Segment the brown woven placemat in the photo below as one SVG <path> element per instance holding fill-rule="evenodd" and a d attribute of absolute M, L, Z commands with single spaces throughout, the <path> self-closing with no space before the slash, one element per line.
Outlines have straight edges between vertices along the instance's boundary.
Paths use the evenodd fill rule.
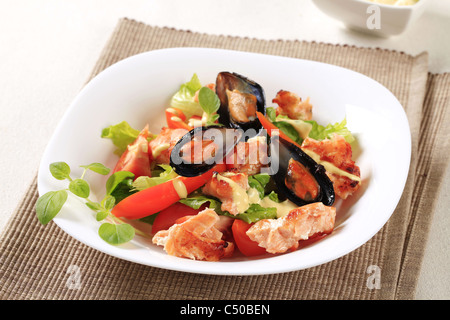
<path fill-rule="evenodd" d="M 348 255 L 323 265 L 300 271 L 270 275 L 252 276 L 217 276 L 185 273 L 144 266 L 115 258 L 88 247 L 67 235 L 53 223 L 42 227 L 36 218 L 34 206 L 38 196 L 36 180 L 32 184 L 17 208 L 0 238 L 0 299 L 191 299 L 195 300 L 210 299 L 249 299 L 262 300 L 285 299 L 413 299 L 428 231 L 443 172 L 448 162 L 444 154 L 448 147 L 447 137 L 449 133 L 444 124 L 448 120 L 450 75 L 428 75 L 427 53 L 415 57 L 399 52 L 296 41 L 269 41 L 235 37 L 217 36 L 153 27 L 127 19 L 121 19 L 118 24 L 91 74 L 91 78 L 108 66 L 131 55 L 154 49 L 185 46 L 219 48 L 255 52 L 321 61 L 345 67 L 365 74 L 380 82 L 393 92 L 404 107 L 410 123 L 413 144 L 410 174 L 401 200 L 390 220 L 370 241 Z M 370 266 L 377 266 L 382 287 L 370 286 Z M 79 287 L 70 282 L 74 275 L 74 265 L 79 272 Z"/>

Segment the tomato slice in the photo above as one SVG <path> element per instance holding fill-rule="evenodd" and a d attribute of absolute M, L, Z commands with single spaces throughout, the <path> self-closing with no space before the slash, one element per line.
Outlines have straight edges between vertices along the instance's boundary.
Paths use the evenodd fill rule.
<path fill-rule="evenodd" d="M 239 250 L 246 256 L 254 256 L 261 255 L 266 253 L 266 249 L 258 245 L 258 243 L 250 239 L 246 233 L 247 231 L 253 224 L 249 224 L 239 219 L 235 219 L 232 226 L 232 231 L 235 242 Z"/>
<path fill-rule="evenodd" d="M 300 148 L 299 144 L 295 142 L 284 133 L 277 127 L 268 119 L 261 113 L 257 111 L 256 113 L 259 120 L 261 124 L 270 136 L 272 136 L 273 132 L 273 130 L 278 130 L 279 134 L 280 137 L 294 144 Z"/>
<path fill-rule="evenodd" d="M 121 156 L 118 161 L 112 173 L 119 171 L 127 171 L 131 172 L 135 174 L 135 178 L 142 176 L 151 176 L 151 170 L 150 166 L 152 159 L 151 151 L 149 149 L 147 138 L 149 134 L 148 127 L 147 125 L 140 133 L 134 142 L 130 144 Z"/>
<path fill-rule="evenodd" d="M 226 164 L 217 164 L 207 172 L 201 175 L 194 177 L 184 177 L 180 176 L 158 185 L 142 190 L 131 195 L 119 202 L 111 211 L 115 216 L 130 219 L 139 219 L 161 211 L 178 201 L 181 198 L 176 189 L 177 184 L 184 185 L 188 194 L 203 186 L 208 180 L 210 180 L 215 172 L 222 172 L 226 170 Z"/>
<path fill-rule="evenodd" d="M 186 117 L 182 111 L 178 109 L 174 108 L 169 108 L 168 110 L 167 108 L 165 112 L 166 116 L 166 121 L 169 128 L 174 129 L 180 129 L 192 130 L 193 128 L 187 124 L 186 123 Z"/>
<path fill-rule="evenodd" d="M 166 230 L 176 223 L 181 223 L 186 219 L 182 219 L 188 216 L 196 215 L 206 207 L 206 204 L 198 209 L 194 209 L 190 207 L 179 202 L 176 202 L 170 206 L 160 212 L 156 217 L 153 224 L 152 229 L 153 234 L 161 230 Z"/>

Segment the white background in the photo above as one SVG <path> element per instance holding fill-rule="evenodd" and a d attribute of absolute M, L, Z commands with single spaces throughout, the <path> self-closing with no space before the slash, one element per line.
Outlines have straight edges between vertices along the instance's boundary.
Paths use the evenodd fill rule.
<path fill-rule="evenodd" d="M 435 73 L 450 72 L 450 0 L 433 0 L 420 20 L 402 35 L 386 39 L 372 37 L 347 30 L 340 23 L 323 14 L 308 0 L 229 0 L 225 1 L 209 0 L 58 0 L 0 0 L 0 135 L 1 139 L 0 176 L 0 230 L 4 227 L 37 171 L 41 156 L 58 122 L 87 79 L 100 53 L 120 18 L 127 17 L 155 26 L 162 26 L 205 33 L 252 37 L 262 39 L 303 40 L 392 49 L 415 55 L 424 51 L 429 53 L 430 71 Z M 447 214 L 450 206 L 450 183 L 445 183 L 433 221 L 419 280 L 416 299 L 450 299 L 449 250 L 450 219 Z M 445 181 L 450 181 L 450 174 L 446 173 Z"/>

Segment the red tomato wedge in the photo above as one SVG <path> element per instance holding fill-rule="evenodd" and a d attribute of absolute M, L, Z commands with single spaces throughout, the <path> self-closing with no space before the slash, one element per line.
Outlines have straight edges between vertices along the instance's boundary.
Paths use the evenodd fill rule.
<path fill-rule="evenodd" d="M 112 173 L 119 171 L 127 171 L 131 172 L 135 174 L 135 178 L 142 176 L 151 176 L 151 169 L 150 165 L 152 160 L 151 152 L 149 152 L 149 148 L 147 138 L 149 134 L 148 124 L 140 133 L 134 142 L 130 144 L 121 156 L 116 165 Z"/>
<path fill-rule="evenodd" d="M 256 113 L 259 120 L 261 124 L 270 136 L 272 136 L 272 131 L 274 130 L 278 130 L 279 134 L 279 136 L 287 141 L 292 143 L 294 144 L 300 148 L 299 144 L 295 142 L 284 133 L 277 127 L 268 119 L 261 113 L 257 111 Z"/>
<path fill-rule="evenodd" d="M 139 219 L 159 212 L 181 199 L 176 189 L 176 184 L 184 185 L 188 194 L 203 186 L 212 176 L 216 172 L 222 172 L 226 170 L 226 164 L 217 164 L 209 171 L 201 175 L 194 177 L 184 177 L 180 176 L 166 182 L 143 190 L 133 194 L 119 202 L 112 210 L 112 214 L 118 217 L 123 217 L 129 219 Z"/>
<path fill-rule="evenodd" d="M 161 230 L 168 230 L 172 225 L 184 222 L 188 216 L 192 216 L 197 214 L 204 209 L 206 205 L 203 206 L 198 209 L 194 209 L 190 207 L 179 202 L 176 202 L 170 206 L 160 212 L 156 217 L 153 224 L 152 229 L 152 233 L 154 234 Z"/>
<path fill-rule="evenodd" d="M 194 129 L 188 125 L 185 123 L 186 119 L 186 117 L 182 111 L 178 109 L 173 108 L 169 108 L 168 110 L 167 108 L 165 112 L 166 116 L 166 121 L 169 128 L 174 129 L 185 129 L 191 131 L 189 130 Z"/>
<path fill-rule="evenodd" d="M 252 225 L 245 222 L 239 219 L 235 219 L 232 226 L 232 231 L 235 242 L 240 252 L 247 256 L 254 256 L 261 255 L 266 253 L 266 249 L 258 245 L 258 243 L 250 239 L 246 233 L 247 231 Z"/>

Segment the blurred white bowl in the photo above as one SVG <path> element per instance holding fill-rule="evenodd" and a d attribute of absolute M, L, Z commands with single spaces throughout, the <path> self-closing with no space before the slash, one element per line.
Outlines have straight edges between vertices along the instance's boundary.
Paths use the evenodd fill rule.
<path fill-rule="evenodd" d="M 321 10 L 328 15 L 343 22 L 348 28 L 380 36 L 387 37 L 400 34 L 402 33 L 421 16 L 430 0 L 419 0 L 415 5 L 392 5 L 382 4 L 374 2 L 362 0 L 312 0 L 313 3 Z M 376 23 L 377 16 L 379 18 L 378 25 Z"/>

